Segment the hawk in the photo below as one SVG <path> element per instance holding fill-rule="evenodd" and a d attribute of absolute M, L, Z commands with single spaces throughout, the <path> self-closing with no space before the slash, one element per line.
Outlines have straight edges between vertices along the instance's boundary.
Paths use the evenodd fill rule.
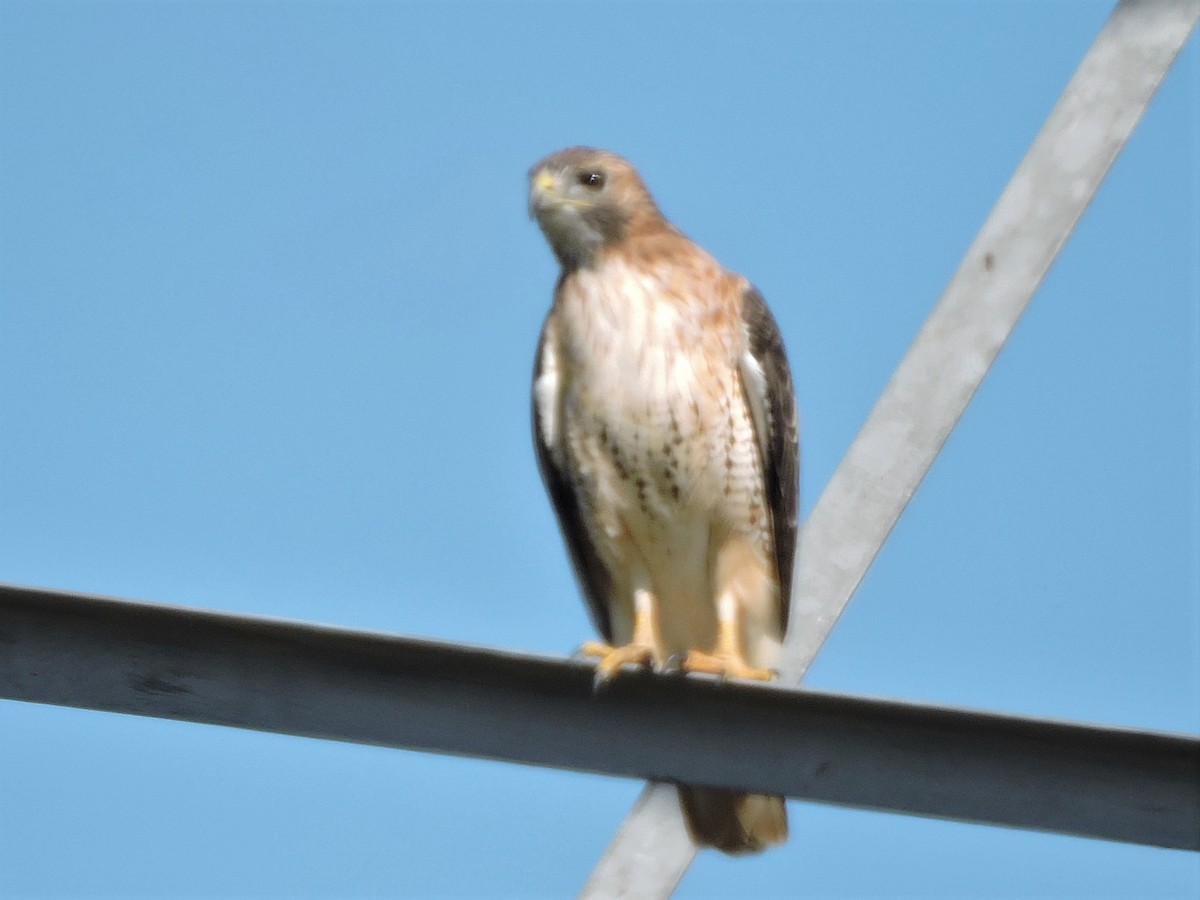
<path fill-rule="evenodd" d="M 627 663 L 662 669 L 675 661 L 683 670 L 769 680 L 784 636 L 796 542 L 799 452 L 794 392 L 780 333 L 762 297 L 745 278 L 727 271 L 665 219 L 632 164 L 611 152 L 575 146 L 544 158 L 530 170 L 530 208 L 562 268 L 537 351 L 533 390 L 534 435 L 539 466 L 592 618 L 606 643 L 588 642 L 581 650 L 597 658 L 596 683 L 612 678 Z M 680 786 L 682 809 L 695 842 L 731 853 L 756 852 L 787 838 L 784 798 Z"/>

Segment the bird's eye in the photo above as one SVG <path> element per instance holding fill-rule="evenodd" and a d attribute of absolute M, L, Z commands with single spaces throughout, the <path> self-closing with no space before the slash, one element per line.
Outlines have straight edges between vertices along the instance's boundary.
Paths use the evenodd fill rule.
<path fill-rule="evenodd" d="M 591 170 L 579 172 L 577 177 L 578 183 L 583 186 L 593 190 L 599 190 L 603 188 L 606 180 L 604 173 L 599 171 Z"/>

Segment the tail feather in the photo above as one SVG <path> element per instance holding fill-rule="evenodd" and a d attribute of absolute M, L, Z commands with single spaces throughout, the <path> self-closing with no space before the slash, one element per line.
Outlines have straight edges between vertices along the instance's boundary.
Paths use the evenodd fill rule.
<path fill-rule="evenodd" d="M 713 847 L 728 854 L 737 855 L 756 853 L 786 841 L 789 832 L 784 797 L 744 793 L 710 788 L 698 788 L 680 785 L 678 789 L 685 820 L 692 836 L 698 845 Z"/>

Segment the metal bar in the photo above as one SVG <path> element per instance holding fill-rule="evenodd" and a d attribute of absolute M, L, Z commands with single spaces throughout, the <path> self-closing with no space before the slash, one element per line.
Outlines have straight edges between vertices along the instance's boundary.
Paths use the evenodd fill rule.
<path fill-rule="evenodd" d="M 791 604 L 792 629 L 780 668 L 784 684 L 799 683 L 979 385 L 1141 116 L 1200 16 L 1198 0 L 1121 0 L 1090 49 L 1039 134 L 805 524 Z M 671 804 L 636 806 L 606 850 L 581 894 L 581 898 L 668 898 L 696 853 L 690 842 L 670 841 L 677 853 L 646 858 L 646 867 L 630 866 L 644 831 L 687 837 L 679 812 Z"/>
<path fill-rule="evenodd" d="M 1021 718 L 690 677 L 671 678 L 632 672 L 596 695 L 590 664 L 304 624 L 0 585 L 0 697 L 626 776 L 754 790 L 817 801 L 1200 851 L 1200 739 Z M 650 834 L 653 853 L 671 848 Z"/>

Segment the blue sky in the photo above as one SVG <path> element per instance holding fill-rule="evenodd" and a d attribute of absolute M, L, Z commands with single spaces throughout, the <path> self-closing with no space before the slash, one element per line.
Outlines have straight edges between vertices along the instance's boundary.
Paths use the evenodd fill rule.
<path fill-rule="evenodd" d="M 810 508 L 1111 8 L 1101 3 L 742 4 L 31 3 L 0 2 L 0 580 L 555 653 L 567 653 L 591 633 L 534 466 L 527 416 L 531 355 L 556 275 L 552 257 L 525 211 L 525 170 L 546 152 L 579 142 L 612 148 L 636 162 L 668 216 L 727 265 L 753 279 L 773 306 L 790 351 L 804 425 L 803 503 Z M 1200 171 L 1200 53 L 1193 38 L 810 673 L 812 687 L 1178 732 L 1200 732 Z M 578 889 L 641 787 L 632 781 L 0 701 L 0 896 L 565 897 Z M 1200 863 L 1194 854 L 792 803 L 792 842 L 751 861 L 701 855 L 678 896 L 1120 896 L 1195 897 Z"/>

